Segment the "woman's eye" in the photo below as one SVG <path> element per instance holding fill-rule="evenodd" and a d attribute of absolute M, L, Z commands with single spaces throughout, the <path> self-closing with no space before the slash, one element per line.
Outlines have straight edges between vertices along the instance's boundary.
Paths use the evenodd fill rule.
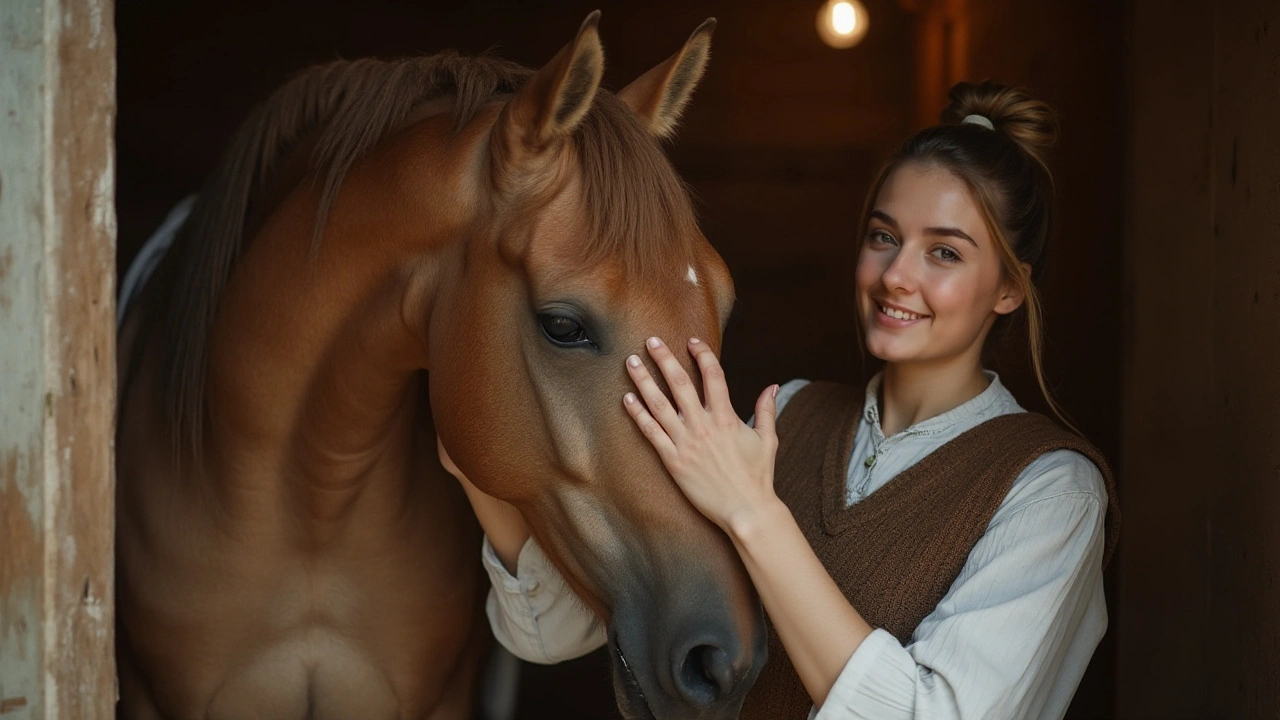
<path fill-rule="evenodd" d="M 958 262 L 961 258 L 955 251 L 950 248 L 945 247 L 941 247 L 934 250 L 935 256 L 946 262 Z"/>
<path fill-rule="evenodd" d="M 573 319 L 562 315 L 539 314 L 539 322 L 545 335 L 555 344 L 567 346 L 573 346 L 590 343 L 590 339 L 580 324 Z"/>
<path fill-rule="evenodd" d="M 894 244 L 895 240 L 892 235 L 883 230 L 878 229 L 870 231 L 869 237 L 873 243 Z"/>

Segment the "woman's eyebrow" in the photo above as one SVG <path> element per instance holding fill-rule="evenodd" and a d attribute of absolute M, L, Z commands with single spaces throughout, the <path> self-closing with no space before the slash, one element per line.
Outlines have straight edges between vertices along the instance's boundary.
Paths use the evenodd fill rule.
<path fill-rule="evenodd" d="M 924 230 L 924 234 L 929 235 L 949 237 L 953 237 L 967 241 L 976 248 L 978 248 L 976 241 L 970 236 L 959 228 L 951 227 L 929 227 Z M 886 212 L 876 208 L 869 213 L 870 218 L 878 219 L 887 224 L 896 228 L 898 225 L 895 219 Z"/>
<path fill-rule="evenodd" d="M 896 221 L 887 213 L 879 209 L 875 209 L 870 212 L 869 216 L 872 218 L 878 219 L 892 226 L 897 227 Z"/>
<path fill-rule="evenodd" d="M 958 238 L 967 241 L 976 248 L 978 247 L 977 243 L 966 233 L 958 228 L 950 227 L 929 227 L 924 230 L 925 235 L 932 235 Z"/>

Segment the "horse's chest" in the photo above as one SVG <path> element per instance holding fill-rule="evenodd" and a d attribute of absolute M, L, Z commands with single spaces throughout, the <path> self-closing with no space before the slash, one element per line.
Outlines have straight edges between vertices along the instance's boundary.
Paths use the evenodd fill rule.
<path fill-rule="evenodd" d="M 439 703 L 474 637 L 481 611 L 477 539 L 464 529 L 447 542 L 476 548 L 463 559 L 445 560 L 426 550 L 427 541 L 416 533 L 365 533 L 318 550 L 300 551 L 292 541 L 259 536 L 246 543 L 209 542 L 150 544 L 125 563 L 143 574 L 122 611 L 161 707 L 189 710 L 179 714 L 216 720 L 255 717 L 306 720 L 330 718 L 426 718 Z"/>
<path fill-rule="evenodd" d="M 259 648 L 253 656 L 232 668 L 210 700 L 206 717 L 211 720 L 257 717 L 269 717 L 284 720 L 319 720 L 353 718 L 388 719 L 414 716 L 423 711 L 423 700 L 404 696 L 406 688 L 398 688 L 386 670 L 386 659 L 373 656 L 369 651 L 339 634 L 314 628 Z"/>

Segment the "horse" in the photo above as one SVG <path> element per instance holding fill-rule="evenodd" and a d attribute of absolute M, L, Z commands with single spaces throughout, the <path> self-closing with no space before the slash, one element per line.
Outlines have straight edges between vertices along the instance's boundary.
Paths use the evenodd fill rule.
<path fill-rule="evenodd" d="M 470 718 L 480 664 L 489 644 L 478 524 L 457 481 L 443 470 L 437 443 L 482 491 L 514 504 L 582 602 L 606 622 L 618 707 L 634 718 L 734 718 L 765 657 L 764 613 L 729 541 L 685 500 L 622 407 L 624 360 L 652 336 L 701 338 L 717 350 L 735 296 L 727 267 L 698 228 L 688 191 L 662 151 L 706 66 L 714 19 L 701 25 L 678 52 L 615 94 L 600 88 L 604 64 L 596 11 L 550 62 L 535 72 L 494 57 L 467 58 L 451 53 L 393 61 L 341 61 L 307 70 L 274 92 L 240 127 L 121 326 L 117 461 L 118 655 L 121 717 L 225 719 Z"/>

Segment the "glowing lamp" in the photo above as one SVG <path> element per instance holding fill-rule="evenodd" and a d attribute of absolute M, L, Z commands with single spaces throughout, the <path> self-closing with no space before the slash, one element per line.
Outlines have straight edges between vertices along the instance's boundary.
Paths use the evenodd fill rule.
<path fill-rule="evenodd" d="M 828 0 L 819 11 L 817 19 L 818 34 L 826 44 L 834 48 L 842 49 L 851 48 L 863 39 L 869 26 L 869 20 L 867 10 L 859 0 Z"/>

